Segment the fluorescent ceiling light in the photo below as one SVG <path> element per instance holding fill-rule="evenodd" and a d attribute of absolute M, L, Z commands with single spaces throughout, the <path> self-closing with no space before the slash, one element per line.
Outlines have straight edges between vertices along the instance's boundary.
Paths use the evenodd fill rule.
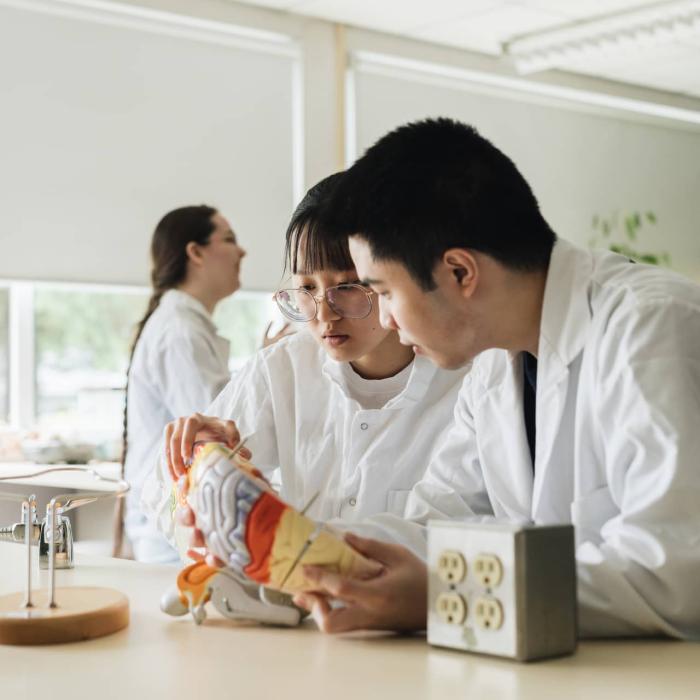
<path fill-rule="evenodd" d="M 571 60 L 616 53 L 631 47 L 642 47 L 692 37 L 700 37 L 700 0 L 674 0 L 669 2 L 663 2 L 640 9 L 607 16 L 597 19 L 569 24 L 559 28 L 526 35 L 505 43 L 502 47 L 504 53 L 512 57 L 518 72 L 525 74 L 541 71 L 560 66 Z"/>

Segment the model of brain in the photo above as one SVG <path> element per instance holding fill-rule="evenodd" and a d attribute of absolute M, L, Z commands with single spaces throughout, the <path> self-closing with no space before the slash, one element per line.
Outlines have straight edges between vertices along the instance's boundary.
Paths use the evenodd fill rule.
<path fill-rule="evenodd" d="M 314 588 L 303 575 L 303 564 L 316 564 L 357 578 L 365 578 L 376 573 L 376 568 L 343 541 L 338 535 L 321 524 L 317 524 L 280 499 L 251 464 L 219 443 L 208 443 L 196 446 L 194 461 L 188 475 L 187 501 L 194 510 L 198 527 L 202 530 L 209 550 L 238 573 L 262 585 L 291 593 Z M 310 541 L 300 560 L 299 555 Z"/>

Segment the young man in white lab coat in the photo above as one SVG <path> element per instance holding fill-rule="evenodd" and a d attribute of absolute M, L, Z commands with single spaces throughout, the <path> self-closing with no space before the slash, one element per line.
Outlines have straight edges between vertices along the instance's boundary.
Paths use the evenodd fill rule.
<path fill-rule="evenodd" d="M 685 638 L 700 636 L 700 316 L 700 287 L 668 271 L 635 263 L 610 252 L 583 250 L 555 236 L 541 215 L 534 195 L 512 162 L 470 127 L 447 120 L 431 120 L 404 126 L 381 139 L 349 171 L 336 192 L 329 215 L 339 235 L 350 235 L 350 250 L 359 275 L 379 295 L 382 325 L 398 330 L 402 341 L 440 366 L 453 368 L 475 361 L 459 395 L 451 436 L 407 501 L 406 521 L 386 515 L 374 519 L 367 529 L 411 548 L 351 536 L 352 544 L 385 565 L 383 574 L 370 581 L 352 581 L 319 569 L 309 569 L 322 592 L 345 601 L 345 607 L 331 607 L 325 597 L 306 594 L 297 601 L 311 607 L 326 632 L 362 628 L 416 629 L 425 625 L 426 607 L 424 552 L 424 525 L 429 518 L 462 519 L 481 517 L 575 525 L 581 634 L 589 636 L 665 634 Z"/>

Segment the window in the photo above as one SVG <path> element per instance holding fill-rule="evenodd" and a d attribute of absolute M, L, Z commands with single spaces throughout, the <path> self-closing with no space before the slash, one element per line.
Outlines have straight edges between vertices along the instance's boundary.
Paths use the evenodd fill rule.
<path fill-rule="evenodd" d="M 221 336 L 226 338 L 231 342 L 229 365 L 231 371 L 239 369 L 250 356 L 261 347 L 264 332 L 270 320 L 279 316 L 271 293 L 266 293 L 239 291 L 222 301 L 215 310 L 214 321 Z"/>
<path fill-rule="evenodd" d="M 129 350 L 134 328 L 144 313 L 148 297 L 146 292 L 111 291 L 77 286 L 50 286 L 37 287 L 34 292 L 36 417 L 37 426 L 40 430 L 60 434 L 66 437 L 100 441 L 118 436 L 121 432 L 125 381 Z"/>
<path fill-rule="evenodd" d="M 9 417 L 9 329 L 9 292 L 7 288 L 0 287 L 0 426 L 8 423 Z"/>
<path fill-rule="evenodd" d="M 6 283 L 0 290 L 0 424 L 9 423 L 13 428 L 38 430 L 43 437 L 56 435 L 71 441 L 87 441 L 103 445 L 99 457 L 118 459 L 121 442 L 124 390 L 129 353 L 135 327 L 144 314 L 150 291 L 144 288 L 52 283 Z M 240 291 L 217 306 L 215 320 L 220 334 L 231 341 L 230 368 L 235 370 L 260 347 L 263 333 L 269 319 L 276 317 L 272 294 Z M 27 396 L 18 396 L 13 408 L 17 408 L 18 416 L 10 416 L 9 345 L 18 344 L 17 352 L 24 357 L 32 355 L 22 349 L 34 347 L 34 361 L 12 370 L 27 375 L 23 386 L 34 387 L 32 406 L 27 406 Z M 10 308 L 25 318 L 34 319 L 33 332 L 25 337 L 12 339 Z M 17 293 L 20 309 L 9 301 Z"/>

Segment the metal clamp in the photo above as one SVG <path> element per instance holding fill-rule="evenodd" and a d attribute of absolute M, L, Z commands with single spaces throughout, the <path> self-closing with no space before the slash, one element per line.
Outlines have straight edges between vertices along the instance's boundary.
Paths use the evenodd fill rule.
<path fill-rule="evenodd" d="M 27 474 L 0 477 L 0 481 L 27 479 L 55 472 L 80 472 L 90 474 L 100 481 L 112 483 L 116 486 L 115 492 L 95 492 L 75 494 L 65 494 L 53 497 L 47 506 L 46 518 L 42 524 L 39 537 L 40 555 L 42 545 L 46 545 L 47 568 L 49 572 L 48 594 L 48 608 L 56 608 L 55 595 L 55 568 L 71 568 L 73 560 L 73 548 L 72 531 L 69 520 L 62 515 L 66 512 L 101 499 L 115 497 L 123 497 L 130 489 L 129 483 L 122 479 L 114 479 L 101 475 L 95 469 L 67 466 L 46 469 Z M 27 552 L 27 576 L 24 608 L 33 608 L 31 581 L 32 570 L 31 561 L 31 546 L 36 543 L 34 536 L 36 524 L 36 496 L 21 496 L 15 493 L 0 492 L 0 498 L 22 502 L 23 530 Z M 13 534 L 15 525 L 11 527 Z"/>
<path fill-rule="evenodd" d="M 54 530 L 55 558 L 54 566 L 58 569 L 69 569 L 74 567 L 73 548 L 73 539 L 71 521 L 66 516 L 62 515 L 59 508 L 56 517 L 56 522 Z M 47 508 L 47 516 L 42 520 L 39 542 L 39 563 L 40 569 L 49 569 L 50 549 L 52 532 L 49 523 L 48 505 Z"/>
<path fill-rule="evenodd" d="M 68 569 L 74 567 L 72 526 L 70 519 L 60 513 L 60 507 L 55 530 L 55 566 L 59 569 Z M 30 519 L 29 532 L 30 544 L 39 546 L 39 563 L 40 569 L 48 569 L 51 532 L 48 524 L 49 520 L 48 514 L 39 524 L 35 517 Z M 9 526 L 0 528 L 0 541 L 19 543 L 26 543 L 26 534 L 25 509 L 28 507 L 36 513 L 36 501 L 31 497 L 22 504 L 22 521 Z"/>

